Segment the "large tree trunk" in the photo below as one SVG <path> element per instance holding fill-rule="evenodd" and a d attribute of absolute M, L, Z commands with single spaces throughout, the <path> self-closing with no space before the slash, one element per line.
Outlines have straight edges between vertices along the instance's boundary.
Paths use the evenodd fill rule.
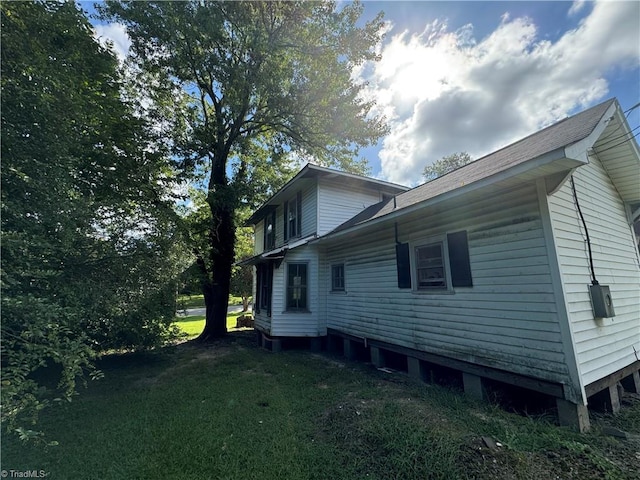
<path fill-rule="evenodd" d="M 227 332 L 226 321 L 232 269 L 234 258 L 235 234 L 234 214 L 235 208 L 232 189 L 228 185 L 223 184 L 210 191 L 208 202 L 211 208 L 212 218 L 209 235 L 209 256 L 205 271 L 209 273 L 204 277 L 203 288 L 206 310 L 206 320 L 204 329 L 197 340 L 206 342 L 224 336 Z"/>

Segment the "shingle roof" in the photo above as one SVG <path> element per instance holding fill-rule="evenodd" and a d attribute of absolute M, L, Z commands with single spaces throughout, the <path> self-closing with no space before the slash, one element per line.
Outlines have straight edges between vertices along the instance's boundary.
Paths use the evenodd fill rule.
<path fill-rule="evenodd" d="M 562 120 L 533 134 L 447 174 L 396 196 L 394 205 L 394 199 L 371 206 L 335 229 L 331 233 L 345 230 L 349 228 L 406 208 L 486 178 L 518 165 L 537 158 L 545 154 L 570 145 L 585 138 L 592 132 L 608 109 L 616 100 L 610 99 L 575 115 Z"/>

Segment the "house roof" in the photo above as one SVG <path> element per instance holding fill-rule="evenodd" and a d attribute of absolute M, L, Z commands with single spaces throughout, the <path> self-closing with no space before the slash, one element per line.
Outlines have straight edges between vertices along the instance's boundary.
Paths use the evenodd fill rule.
<path fill-rule="evenodd" d="M 448 193 L 498 175 L 509 170 L 516 170 L 520 166 L 537 159 L 557 160 L 566 157 L 564 148 L 584 139 L 590 135 L 616 100 L 611 99 L 556 123 L 518 141 L 451 172 L 399 195 L 388 201 L 371 206 L 330 232 L 327 236 L 370 222 L 390 214 L 402 211 Z"/>
<path fill-rule="evenodd" d="M 374 186 L 383 193 L 393 195 L 409 190 L 409 187 L 373 178 L 341 171 L 309 163 L 291 180 L 260 207 L 254 213 L 245 223 L 246 226 L 253 225 L 263 218 L 278 205 L 281 201 L 286 200 L 292 187 L 300 180 L 304 178 L 339 178 L 343 184 L 353 186 Z"/>

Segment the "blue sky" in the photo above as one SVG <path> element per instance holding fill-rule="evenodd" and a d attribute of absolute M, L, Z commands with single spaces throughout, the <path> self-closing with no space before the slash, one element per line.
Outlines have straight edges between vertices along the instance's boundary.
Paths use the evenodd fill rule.
<path fill-rule="evenodd" d="M 633 1 L 601 2 L 390 2 L 364 1 L 363 21 L 371 19 L 381 10 L 386 14 L 387 34 L 379 49 L 383 60 L 355 71 L 356 78 L 369 83 L 366 95 L 376 100 L 378 113 L 386 115 L 391 132 L 374 147 L 362 151 L 376 177 L 408 185 L 419 184 L 423 167 L 449 153 L 465 151 L 477 158 L 565 117 L 615 96 L 625 110 L 640 102 L 640 3 Z M 97 25 L 97 35 L 113 40 L 122 55 L 128 45 L 124 29 L 117 25 Z M 631 128 L 640 124 L 640 107 L 629 114 Z M 90 10 L 91 3 L 82 3 L 83 8 Z"/>

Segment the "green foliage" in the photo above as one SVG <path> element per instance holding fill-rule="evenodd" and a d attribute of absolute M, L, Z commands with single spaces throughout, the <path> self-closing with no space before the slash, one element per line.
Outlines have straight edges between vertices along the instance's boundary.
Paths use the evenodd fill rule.
<path fill-rule="evenodd" d="M 155 147 L 153 130 L 135 115 L 136 105 L 123 97 L 116 58 L 94 40 L 91 26 L 73 2 L 2 2 L 2 22 L 2 330 L 2 420 L 10 428 L 19 428 L 23 439 L 39 435 L 20 423 L 34 424 L 39 412 L 55 400 L 71 398 L 83 373 L 93 371 L 92 360 L 102 350 L 156 345 L 171 334 L 176 286 L 173 281 L 182 261 L 170 198 L 171 172 L 166 168 L 164 152 Z"/>
<path fill-rule="evenodd" d="M 427 181 L 435 179 L 461 167 L 473 161 L 472 157 L 466 152 L 458 152 L 444 157 L 430 165 L 426 166 L 423 171 L 423 175 Z"/>
<path fill-rule="evenodd" d="M 386 130 L 383 120 L 371 115 L 373 104 L 362 99 L 363 84 L 357 84 L 352 76 L 353 66 L 377 58 L 376 49 L 384 29 L 381 16 L 361 27 L 356 24 L 363 8 L 359 3 L 348 4 L 338 9 L 335 2 L 219 2 L 194 0 L 181 2 L 109 1 L 99 8 L 104 17 L 124 23 L 132 43 L 132 61 L 141 75 L 136 84 L 151 101 L 146 113 L 164 128 L 172 152 L 185 176 L 194 175 L 204 181 L 207 190 L 201 200 L 207 210 L 198 208 L 188 223 L 194 228 L 192 238 L 203 291 L 214 325 L 207 324 L 206 334 L 215 336 L 224 332 L 224 316 L 232 272 L 237 210 L 242 207 L 254 208 L 289 179 L 300 162 L 309 160 L 359 173 L 367 171 L 366 162 L 356 160 L 359 148 L 373 144 Z"/>

